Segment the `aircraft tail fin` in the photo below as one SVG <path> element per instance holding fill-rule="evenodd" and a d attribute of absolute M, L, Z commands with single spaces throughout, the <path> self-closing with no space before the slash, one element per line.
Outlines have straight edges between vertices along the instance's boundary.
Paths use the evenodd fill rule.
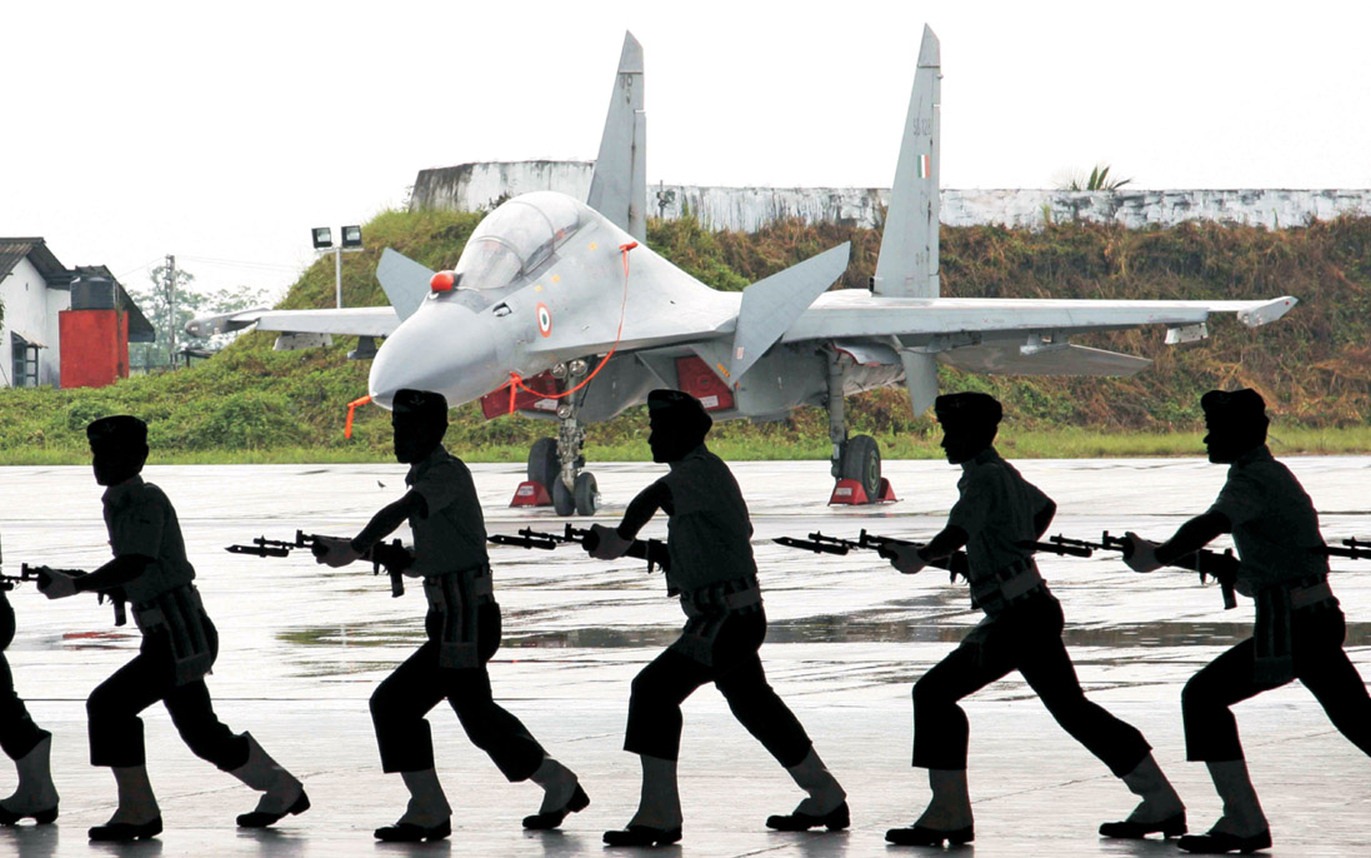
<path fill-rule="evenodd" d="M 646 124 L 644 108 L 644 65 L 641 45 L 630 33 L 626 33 L 614 87 L 586 203 L 642 243 L 646 241 Z"/>
<path fill-rule="evenodd" d="M 377 267 L 376 276 L 401 321 L 407 318 L 419 308 L 430 290 L 430 282 L 435 272 L 389 248 L 385 248 Z"/>
<path fill-rule="evenodd" d="M 894 181 L 891 190 L 872 291 L 878 295 L 916 297 L 939 297 L 939 182 L 940 158 L 939 130 L 940 118 L 940 50 L 938 37 L 925 25 Z"/>
<path fill-rule="evenodd" d="M 731 357 L 730 380 L 736 383 L 785 332 L 806 309 L 843 274 L 848 264 L 850 244 L 845 243 L 752 284 L 744 290 L 737 320 Z"/>

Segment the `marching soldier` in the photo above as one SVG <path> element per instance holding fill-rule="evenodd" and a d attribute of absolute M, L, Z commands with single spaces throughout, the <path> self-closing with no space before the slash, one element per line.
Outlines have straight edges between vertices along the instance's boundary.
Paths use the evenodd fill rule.
<path fill-rule="evenodd" d="M 653 390 L 648 397 L 653 461 L 669 464 L 670 472 L 635 496 L 617 529 L 596 524 L 593 529 L 598 541 L 590 553 L 601 560 L 623 556 L 637 533 L 660 508 L 669 515 L 669 553 L 668 594 L 679 594 L 688 620 L 680 637 L 633 680 L 624 749 L 640 756 L 642 783 L 639 807 L 625 829 L 605 832 L 604 841 L 613 846 L 650 846 L 676 843 L 682 836 L 682 813 L 677 785 L 677 765 L 682 725 L 681 703 L 700 686 L 713 681 L 745 728 L 760 741 L 808 795 L 791 814 L 770 816 L 765 823 L 774 830 L 799 831 L 822 826 L 834 831 L 850 825 L 845 792 L 819 759 L 805 730 L 767 682 L 758 653 L 765 636 L 766 623 L 750 542 L 752 530 L 746 506 L 727 465 L 703 445 L 712 420 L 698 400 L 678 390 Z"/>
<path fill-rule="evenodd" d="M 162 831 L 162 817 L 146 771 L 143 725 L 138 713 L 160 699 L 192 752 L 263 794 L 255 810 L 237 817 L 239 827 L 267 827 L 289 814 L 301 814 L 311 805 L 300 781 L 278 765 L 247 732 L 238 736 L 217 719 L 204 678 L 217 658 L 218 637 L 192 581 L 196 573 L 187 559 L 176 513 L 162 490 L 139 476 L 148 454 L 146 423 L 127 415 L 102 418 L 87 426 L 96 482 L 107 487 L 102 501 L 113 559 L 88 575 L 74 576 L 55 570 L 43 570 L 49 580 L 42 591 L 49 598 L 64 598 L 79 592 L 98 592 L 129 601 L 143 638 L 138 655 L 93 691 L 87 702 L 91 764 L 111 768 L 118 788 L 118 806 L 108 823 L 89 829 L 90 840 L 120 841 L 154 837 Z"/>
<path fill-rule="evenodd" d="M 509 781 L 533 780 L 545 790 L 540 811 L 522 820 L 527 829 L 556 829 L 569 813 L 583 810 L 590 803 L 575 774 L 550 756 L 518 719 L 494 702 L 486 665 L 500 645 L 501 617 L 493 592 L 483 516 L 468 467 L 441 445 L 448 423 L 446 399 L 439 393 L 403 389 L 395 394 L 392 419 L 396 459 L 410 465 L 405 496 L 381 509 L 353 540 L 328 540 L 319 561 L 335 567 L 350 564 L 407 521 L 414 535 L 414 558 L 406 574 L 422 578 L 430 605 L 425 624 L 428 640 L 377 688 L 369 701 L 384 773 L 399 773 L 412 797 L 398 823 L 375 830 L 375 837 L 384 841 L 432 841 L 449 837 L 451 810 L 435 771 L 431 730 L 424 715 L 446 698 L 473 743 L 486 752 Z"/>
<path fill-rule="evenodd" d="M 1181 837 L 1180 848 L 1197 853 L 1247 852 L 1272 846 L 1269 827 L 1249 777 L 1231 705 L 1298 679 L 1313 693 L 1339 731 L 1371 756 L 1371 701 L 1363 681 L 1343 650 L 1345 618 L 1327 582 L 1328 564 L 1314 506 L 1295 476 L 1271 455 L 1266 443 L 1269 422 L 1262 397 L 1251 388 L 1230 392 L 1211 390 L 1200 399 L 1208 431 L 1204 440 L 1211 463 L 1230 465 L 1226 482 L 1211 509 L 1183 524 L 1170 539 L 1158 545 L 1129 533 L 1133 546 L 1125 561 L 1137 572 L 1150 572 L 1198 550 L 1220 534 L 1231 533 L 1239 556 L 1236 590 L 1255 599 L 1255 635 L 1225 652 L 1191 678 L 1181 693 L 1188 760 L 1205 762 L 1223 805 L 1223 814 L 1207 834 Z"/>
<path fill-rule="evenodd" d="M 12 674 L 4 654 L 15 633 L 15 616 L 6 594 L 4 586 L 0 586 L 0 747 L 16 763 L 18 783 L 12 795 L 0 801 L 0 825 L 13 826 L 26 817 L 31 818 L 38 824 L 50 824 L 57 818 L 59 797 L 52 780 L 50 770 L 51 733 L 36 725 L 14 687 Z"/>
<path fill-rule="evenodd" d="M 1044 533 L 1055 514 L 1056 504 L 1001 457 L 992 446 L 1002 414 L 1000 402 L 982 392 L 938 396 L 934 408 L 945 435 L 941 445 L 950 463 L 962 466 L 958 501 L 950 512 L 947 526 L 924 547 L 900 546 L 891 562 L 901 573 L 912 574 L 966 546 L 972 599 L 987 615 L 954 651 L 914 684 L 914 766 L 928 769 L 933 800 L 912 827 L 889 829 L 885 839 L 898 845 L 959 845 L 975 839 L 966 773 L 969 726 L 959 701 L 1016 669 L 1037 693 L 1055 719 L 1143 800 L 1125 821 L 1102 824 L 1100 832 L 1105 837 L 1140 838 L 1157 831 L 1170 838 L 1187 830 L 1184 807 L 1155 761 L 1142 734 L 1085 697 L 1061 637 L 1064 621 L 1061 607 L 1038 572 L 1030 545 Z"/>

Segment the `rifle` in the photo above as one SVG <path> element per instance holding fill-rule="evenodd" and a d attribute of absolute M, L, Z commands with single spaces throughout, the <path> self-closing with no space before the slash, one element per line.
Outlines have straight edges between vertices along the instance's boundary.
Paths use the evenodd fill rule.
<path fill-rule="evenodd" d="M 588 528 L 577 528 L 567 522 L 564 532 L 560 534 L 535 531 L 529 528 L 520 529 L 517 536 L 498 534 L 488 535 L 488 540 L 495 544 L 532 549 L 551 550 L 560 544 L 576 543 L 582 545 L 587 552 L 594 550 L 599 541 L 593 530 Z M 659 567 L 665 572 L 670 570 L 670 561 L 666 543 L 656 539 L 633 539 L 625 555 L 645 560 L 649 574 Z"/>
<path fill-rule="evenodd" d="M 1237 604 L 1234 586 L 1236 582 L 1239 563 L 1231 548 L 1221 552 L 1206 549 L 1201 549 L 1183 556 L 1167 564 L 1199 573 L 1202 585 L 1211 576 L 1219 583 L 1225 609 L 1235 608 Z M 1125 558 L 1132 554 L 1134 548 L 1130 539 L 1111 535 L 1108 531 L 1104 531 L 1099 542 L 1072 539 L 1059 535 L 1050 538 L 1051 542 L 1067 546 L 1097 550 L 1120 551 Z"/>
<path fill-rule="evenodd" d="M 815 552 L 844 555 L 853 549 L 875 549 L 881 557 L 888 560 L 895 559 L 895 546 L 912 546 L 920 549 L 926 544 L 873 534 L 862 528 L 856 541 L 827 536 L 819 532 L 809 533 L 807 541 L 789 537 L 777 537 L 773 541 L 785 546 L 810 550 Z M 968 580 L 969 562 L 965 551 L 959 550 L 947 557 L 932 561 L 929 565 L 948 570 L 950 583 L 954 583 L 958 576 Z M 1044 551 L 1061 555 L 1090 557 L 1090 550 L 1053 543 L 1028 541 L 1020 544 L 1036 551 Z"/>
<path fill-rule="evenodd" d="M 294 541 L 273 540 L 262 537 L 253 538 L 251 545 L 236 544 L 225 547 L 229 553 L 246 554 L 261 557 L 287 557 L 294 550 L 307 547 L 316 558 L 327 552 L 322 540 L 341 538 L 306 533 L 297 529 Z M 403 571 L 413 564 L 413 556 L 403 546 L 399 538 L 388 542 L 378 542 L 362 555 L 362 559 L 372 561 L 374 576 L 384 567 L 390 576 L 392 598 L 404 595 Z"/>
<path fill-rule="evenodd" d="M 35 582 L 40 592 L 46 588 L 50 580 L 50 573 L 58 573 L 74 578 L 85 577 L 89 572 L 79 569 L 56 569 L 43 565 L 34 565 L 22 563 L 19 576 L 0 573 L 0 590 L 9 591 L 26 582 Z M 113 607 L 116 626 L 124 626 L 127 622 L 126 601 L 121 588 L 115 588 L 108 591 L 97 591 L 97 601 L 102 605 L 108 597 Z"/>
<path fill-rule="evenodd" d="M 828 554 L 845 555 L 855 549 L 875 550 L 883 559 L 892 560 L 896 557 L 895 547 L 902 546 L 924 547 L 923 543 L 876 535 L 863 528 L 856 540 L 828 536 L 819 532 L 810 532 L 806 540 L 785 536 L 773 538 L 773 542 L 784 546 Z M 947 557 L 931 561 L 928 564 L 949 571 L 949 582 L 954 584 L 958 575 L 969 580 L 967 574 L 969 567 L 966 553 L 960 550 Z"/>
<path fill-rule="evenodd" d="M 1315 550 L 1322 555 L 1344 557 L 1351 559 L 1371 559 L 1371 541 L 1358 540 L 1354 537 L 1341 540 L 1343 547 L 1329 546 L 1323 546 Z"/>

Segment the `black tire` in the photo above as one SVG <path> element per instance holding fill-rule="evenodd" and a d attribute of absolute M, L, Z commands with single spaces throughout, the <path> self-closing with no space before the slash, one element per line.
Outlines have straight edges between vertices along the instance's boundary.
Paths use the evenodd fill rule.
<path fill-rule="evenodd" d="M 856 480 L 861 484 L 868 500 L 874 502 L 879 498 L 881 483 L 881 461 L 878 444 L 872 436 L 854 436 L 844 444 L 841 462 L 842 478 Z"/>
<path fill-rule="evenodd" d="M 599 503 L 599 496 L 596 478 L 590 472 L 582 472 L 576 478 L 573 491 L 576 513 L 581 516 L 592 516 L 596 513 Z"/>
<path fill-rule="evenodd" d="M 543 437 L 534 442 L 530 449 L 527 466 L 527 479 L 539 483 L 551 493 L 553 482 L 560 473 L 560 464 L 557 453 L 557 440 L 550 437 Z"/>
<path fill-rule="evenodd" d="M 558 476 L 552 480 L 551 492 L 554 509 L 557 515 L 565 517 L 573 515 L 576 509 L 575 499 L 571 491 L 567 489 L 562 479 Z"/>

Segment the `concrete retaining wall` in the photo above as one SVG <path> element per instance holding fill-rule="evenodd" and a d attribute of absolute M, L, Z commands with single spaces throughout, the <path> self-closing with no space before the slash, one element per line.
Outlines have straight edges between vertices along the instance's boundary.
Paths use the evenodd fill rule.
<path fill-rule="evenodd" d="M 1054 222 L 1080 220 L 1121 223 L 1131 229 L 1197 220 L 1281 228 L 1334 218 L 1342 214 L 1371 215 L 1371 190 L 1242 189 L 1238 190 L 1133 190 L 1126 188 L 1116 191 L 1075 192 L 1058 190 L 944 189 L 941 195 L 941 223 L 952 227 L 991 223 L 1028 228 L 1041 227 L 1049 218 Z M 652 216 L 678 218 L 687 208 L 712 228 L 752 232 L 764 224 L 785 217 L 798 217 L 809 222 L 831 222 L 867 227 L 879 227 L 888 194 L 886 189 L 834 188 L 730 188 L 656 184 L 649 187 L 647 209 Z M 468 211 L 491 208 L 498 199 L 535 190 L 556 190 L 584 200 L 593 174 L 593 162 L 530 161 L 473 163 L 419 172 L 411 197 L 410 210 L 441 209 Z"/>

